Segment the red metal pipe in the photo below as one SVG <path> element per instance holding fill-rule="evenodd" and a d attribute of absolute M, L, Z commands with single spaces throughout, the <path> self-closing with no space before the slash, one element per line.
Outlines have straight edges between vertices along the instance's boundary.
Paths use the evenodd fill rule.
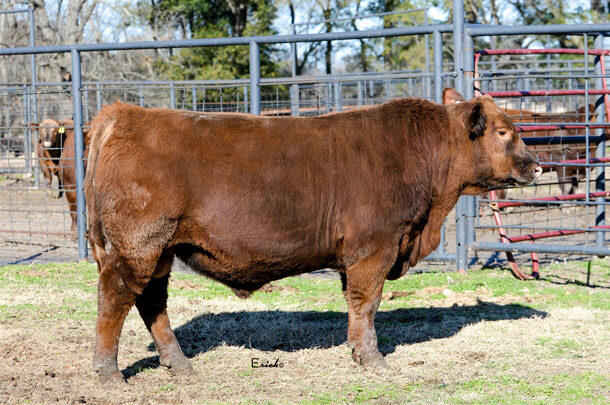
<path fill-rule="evenodd" d="M 602 79 L 602 86 L 604 90 L 607 90 L 607 83 L 605 75 L 606 75 L 606 71 L 604 59 L 603 56 L 605 55 L 600 55 L 600 63 Z M 606 120 L 610 120 L 610 101 L 607 93 L 605 96 L 604 94 L 604 101 L 606 113 Z"/>
<path fill-rule="evenodd" d="M 508 207 L 522 206 L 529 205 L 533 202 L 558 201 L 564 201 L 585 199 L 588 195 L 585 193 L 581 193 L 577 194 L 572 194 L 556 196 L 544 197 L 530 199 L 528 202 L 498 202 L 497 204 L 500 209 Z M 610 191 L 604 191 L 602 192 L 595 192 L 589 193 L 589 198 L 604 197 L 610 197 Z"/>
<path fill-rule="evenodd" d="M 585 53 L 583 49 L 556 48 L 558 49 L 486 49 L 477 51 L 477 54 L 488 55 L 506 55 L 543 54 L 573 54 L 584 55 Z M 602 49 L 589 49 L 587 52 L 588 55 L 610 55 L 610 50 Z"/>
<path fill-rule="evenodd" d="M 584 158 L 580 159 L 564 160 L 563 161 L 553 162 L 551 163 L 561 163 L 570 164 L 587 163 L 587 160 Z M 589 163 L 603 163 L 610 162 L 610 157 L 603 157 L 601 158 L 593 158 L 589 159 Z M 551 167 L 551 165 L 549 165 L 541 164 L 542 167 Z"/>
<path fill-rule="evenodd" d="M 551 231 L 529 234 L 511 237 L 507 237 L 508 241 L 512 243 L 522 242 L 528 240 L 533 241 L 537 239 L 541 239 L 546 238 L 560 236 L 578 234 L 588 232 L 587 230 L 554 230 L 556 231 Z M 610 229 L 610 225 L 606 225 L 602 226 L 595 226 L 589 228 L 591 229 Z"/>
<path fill-rule="evenodd" d="M 509 262 L 513 275 L 517 278 L 521 280 L 532 279 L 536 277 L 538 273 L 534 275 L 528 275 L 522 272 L 516 262 L 512 253 L 513 252 L 506 252 L 507 261 Z M 495 221 L 498 226 L 498 231 L 500 235 L 500 238 L 503 243 L 510 243 L 509 239 L 506 235 L 504 228 L 502 226 L 502 221 L 500 216 L 499 209 L 496 204 L 491 205 L 492 210 Z M 490 193 L 490 199 L 497 200 L 496 190 L 492 190 Z M 537 254 L 535 257 L 533 252 L 532 255 L 532 261 L 537 260 Z"/>
<path fill-rule="evenodd" d="M 535 96 L 556 96 L 579 95 L 585 95 L 586 90 L 531 90 L 527 91 L 523 90 L 524 91 L 508 91 L 488 92 L 482 93 L 494 97 L 512 97 Z M 597 90 L 593 89 L 588 91 L 588 94 L 593 95 L 601 95 L 610 94 L 610 90 L 606 89 L 601 89 Z"/>

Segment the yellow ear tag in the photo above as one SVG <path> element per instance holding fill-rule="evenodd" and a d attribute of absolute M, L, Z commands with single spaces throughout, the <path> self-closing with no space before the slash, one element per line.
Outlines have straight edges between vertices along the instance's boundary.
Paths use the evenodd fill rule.
<path fill-rule="evenodd" d="M 58 129 L 58 133 L 60 134 L 64 134 L 65 132 L 65 127 L 59 127 Z"/>

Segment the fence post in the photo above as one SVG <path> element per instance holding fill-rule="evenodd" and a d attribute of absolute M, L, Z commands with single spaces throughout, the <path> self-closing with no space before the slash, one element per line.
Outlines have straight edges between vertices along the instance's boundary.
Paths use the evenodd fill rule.
<path fill-rule="evenodd" d="M 424 74 L 425 72 L 424 85 L 425 89 L 424 94 L 429 101 L 431 97 L 431 86 L 429 72 L 430 74 L 430 53 L 429 36 L 427 33 L 424 37 L 425 47 L 425 67 Z M 429 22 L 428 19 L 428 7 L 424 11 L 424 25 L 427 26 Z"/>
<path fill-rule="evenodd" d="M 442 58 L 443 54 L 442 45 L 442 34 L 438 31 L 434 31 L 433 36 L 433 52 L 434 50 L 433 61 L 434 87 L 434 102 L 441 104 L 442 102 L 443 78 L 442 74 L 443 72 L 443 63 Z M 445 251 L 446 235 L 445 222 L 444 222 L 441 229 L 441 236 L 439 246 L 437 250 L 441 255 L 446 253 Z"/>
<path fill-rule="evenodd" d="M 84 147 L 82 125 L 82 105 L 81 88 L 82 84 L 81 79 L 81 62 L 80 53 L 75 49 L 71 49 L 72 75 L 73 118 L 74 119 L 75 153 L 76 183 L 77 205 L 77 220 L 78 242 L 79 259 L 86 260 L 88 255 L 87 248 L 87 243 L 85 238 L 86 230 L 84 183 L 85 170 L 83 157 Z"/>
<path fill-rule="evenodd" d="M 31 68 L 31 96 L 29 97 L 30 107 L 30 121 L 33 122 L 38 123 L 37 94 L 37 79 L 36 58 L 36 54 L 30 54 Z M 34 8 L 30 7 L 28 8 L 29 20 L 29 32 L 30 46 L 35 48 L 35 31 Z M 36 159 L 33 166 L 30 162 L 30 169 L 34 170 L 35 186 L 39 188 L 39 164 L 38 159 Z M 31 149 L 31 133 L 28 126 L 28 140 Z M 28 156 L 28 161 L 32 157 Z"/>
<path fill-rule="evenodd" d="M 24 114 L 26 118 L 24 123 L 26 127 L 25 135 L 24 144 L 25 161 L 26 165 L 25 169 L 27 173 L 31 173 L 32 169 L 32 150 L 31 133 L 29 123 L 31 120 L 31 95 L 28 90 L 28 86 L 23 84 L 23 94 Z"/>
<path fill-rule="evenodd" d="M 463 96 L 468 100 L 474 97 L 474 87 L 475 83 L 474 72 L 474 41 L 472 36 L 467 33 L 464 33 L 463 42 L 463 50 L 462 54 L 464 59 L 462 64 L 464 73 L 464 91 Z M 474 243 L 476 238 L 475 231 L 476 205 L 477 196 L 465 196 L 466 233 L 466 244 L 467 250 Z"/>
<path fill-rule="evenodd" d="M 606 120 L 610 120 L 610 117 L 605 117 L 604 100 L 606 103 L 610 102 L 608 94 L 599 97 L 595 104 L 596 106 L 596 119 L 597 123 L 602 123 Z M 597 226 L 605 225 L 605 197 L 599 197 L 595 199 L 597 202 L 595 224 Z M 596 172 L 596 191 L 605 191 L 605 167 L 597 167 Z M 602 247 L 605 246 L 605 232 L 600 231 L 596 233 L 596 246 Z M 604 35 L 597 35 L 594 40 L 594 49 L 604 49 Z M 595 56 L 595 75 L 600 76 L 602 72 L 602 68 L 601 63 L 603 60 L 601 56 Z M 605 157 L 605 141 L 601 141 L 597 146 L 596 153 L 597 158 Z M 595 79 L 595 88 L 600 89 L 604 88 L 604 80 L 607 84 L 608 79 L 597 77 Z M 596 135 L 602 135 L 607 128 L 596 129 Z M 588 106 L 585 106 L 585 110 L 588 114 Z"/>
<path fill-rule="evenodd" d="M 194 84 L 192 87 L 192 109 L 193 111 L 197 111 L 196 104 L 197 100 L 196 93 L 196 87 Z"/>
<path fill-rule="evenodd" d="M 293 116 L 300 116 L 300 93 L 298 84 L 295 83 L 291 85 L 291 90 L 290 94 L 291 98 L 291 112 Z M 296 43 L 292 41 L 291 46 L 291 68 L 292 78 L 295 79 L 297 75 L 297 58 Z M 291 23 L 291 34 L 296 35 L 295 25 Z"/>
<path fill-rule="evenodd" d="M 170 105 L 172 109 L 174 109 L 176 108 L 175 91 L 174 82 L 170 83 Z"/>
<path fill-rule="evenodd" d="M 102 99 L 100 85 L 98 82 L 96 85 L 96 99 L 97 111 L 101 110 L 102 104 Z"/>
<path fill-rule="evenodd" d="M 250 49 L 250 102 L 250 114 L 260 115 L 261 107 L 261 97 L 259 84 L 260 82 L 260 49 L 258 44 L 254 41 L 250 41 L 249 45 Z"/>
<path fill-rule="evenodd" d="M 442 96 L 443 82 L 442 73 L 443 68 L 442 57 L 442 34 L 438 31 L 434 31 L 433 37 L 434 57 L 434 101 L 439 104 L 442 103 Z"/>
<path fill-rule="evenodd" d="M 341 82 L 337 80 L 334 84 L 334 90 L 335 106 L 335 110 L 338 111 L 342 111 L 342 107 L 341 88 Z"/>
<path fill-rule="evenodd" d="M 463 48 L 462 43 L 464 27 L 464 15 L 463 0 L 453 0 L 453 32 L 454 58 L 455 86 L 456 90 L 463 94 L 464 90 L 464 83 L 462 63 L 462 54 Z M 461 196 L 456 205 L 456 253 L 457 271 L 461 273 L 465 272 L 468 266 L 467 248 L 466 209 L 465 196 Z"/>

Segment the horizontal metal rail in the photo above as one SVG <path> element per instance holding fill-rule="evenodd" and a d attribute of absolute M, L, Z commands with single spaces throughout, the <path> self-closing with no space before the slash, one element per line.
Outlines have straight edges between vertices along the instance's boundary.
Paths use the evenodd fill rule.
<path fill-rule="evenodd" d="M 556 196 L 544 197 L 530 199 L 526 200 L 511 202 L 498 202 L 497 204 L 498 208 L 514 207 L 518 206 L 522 206 L 536 204 L 545 204 L 549 202 L 562 201 L 568 201 L 586 199 L 587 195 L 586 193 L 579 193 L 577 194 L 572 194 Z M 602 192 L 594 192 L 588 193 L 589 198 L 604 197 L 610 197 L 610 191 L 604 191 Z"/>
<path fill-rule="evenodd" d="M 567 230 L 559 230 L 528 234 L 524 235 L 514 236 L 513 237 L 505 236 L 508 241 L 512 243 L 516 243 L 526 241 L 533 241 L 539 239 L 554 237 L 565 236 L 584 233 L 589 231 L 581 230 Z M 610 225 L 605 225 L 603 226 L 598 226 L 590 227 L 591 231 L 604 231 L 610 229 Z"/>
<path fill-rule="evenodd" d="M 564 25 L 560 24 L 542 25 L 510 25 L 478 26 L 466 25 L 464 30 L 466 34 L 474 37 L 487 36 L 516 35 L 549 34 L 561 34 L 565 35 L 574 34 L 593 34 L 597 33 L 602 34 L 606 34 L 610 33 L 610 24 L 576 24 Z"/>
<path fill-rule="evenodd" d="M 0 48 L 0 55 L 23 55 L 30 54 L 63 53 L 74 51 L 81 52 L 150 49 L 159 49 L 226 46 L 233 46 L 238 45 L 249 46 L 252 41 L 258 44 L 297 43 L 304 42 L 312 42 L 374 38 L 392 37 L 414 35 L 432 34 L 436 31 L 444 33 L 452 32 L 454 25 L 448 24 L 414 27 L 406 27 L 372 30 L 330 33 L 284 35 L 237 37 L 210 38 L 178 40 L 113 43 L 87 44 L 58 45 L 33 47 Z"/>
<path fill-rule="evenodd" d="M 586 246 L 562 244 L 544 245 L 540 244 L 520 243 L 483 242 L 474 242 L 471 246 L 471 250 L 490 251 L 502 251 L 518 253 L 518 252 L 568 254 L 598 255 L 601 256 L 610 256 L 610 247 Z"/>
<path fill-rule="evenodd" d="M 525 90 L 505 91 L 501 91 L 481 92 L 483 94 L 498 98 L 499 97 L 505 98 L 514 97 L 524 97 L 547 96 L 557 96 L 580 95 L 603 95 L 610 94 L 610 90 L 599 89 L 583 90 L 574 89 L 576 90 Z"/>
<path fill-rule="evenodd" d="M 519 55 L 542 54 L 557 54 L 598 55 L 610 55 L 610 50 L 602 49 L 589 49 L 585 52 L 583 49 L 563 48 L 554 48 L 550 49 L 485 49 L 477 51 L 476 54 L 483 55 Z"/>

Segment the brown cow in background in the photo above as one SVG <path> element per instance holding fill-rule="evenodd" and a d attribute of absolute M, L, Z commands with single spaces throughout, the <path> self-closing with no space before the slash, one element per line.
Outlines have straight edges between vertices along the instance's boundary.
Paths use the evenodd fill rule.
<path fill-rule="evenodd" d="M 444 106 L 419 99 L 397 99 L 379 106 L 313 117 L 264 117 L 233 113 L 205 113 L 145 108 L 119 103 L 104 107 L 92 121 L 92 139 L 85 185 L 89 222 L 89 241 L 99 270 L 98 309 L 93 367 L 101 382 L 124 381 L 117 365 L 119 336 L 128 311 L 135 304 L 158 349 L 161 363 L 177 373 L 193 373 L 170 326 L 166 308 L 168 278 L 174 255 L 198 272 L 223 283 L 244 297 L 271 281 L 327 267 L 339 270 L 348 307 L 348 342 L 355 362 L 380 371 L 387 367 L 378 349 L 374 321 L 385 279 L 396 279 L 438 247 L 442 222 L 462 194 L 478 194 L 494 188 L 530 184 L 542 171 L 519 137 L 513 124 L 488 95 L 454 105 Z M 452 88 L 444 91 L 458 96 Z"/>
<path fill-rule="evenodd" d="M 68 203 L 71 219 L 71 230 L 75 232 L 77 223 L 76 204 L 76 185 L 75 162 L 74 129 L 74 122 L 70 119 L 59 121 L 49 118 L 44 120 L 39 124 L 30 124 L 31 127 L 38 130 L 39 136 L 36 152 L 39 159 L 41 170 L 50 185 L 54 174 L 58 178 L 59 198 L 64 194 Z M 85 146 L 84 157 L 87 158 L 88 146 L 89 142 L 88 135 L 88 123 L 83 130 L 83 141 Z"/>
<path fill-rule="evenodd" d="M 30 123 L 31 128 L 38 131 L 38 140 L 36 144 L 36 154 L 39 161 L 39 165 L 48 184 L 51 185 L 53 180 L 53 176 L 57 176 L 59 181 L 58 188 L 59 190 L 57 198 L 61 198 L 63 189 L 59 175 L 59 161 L 61 156 L 62 150 L 66 135 L 65 130 L 65 125 L 64 121 L 58 121 L 54 119 L 48 118 L 43 120 L 40 124 L 34 123 Z"/>
<path fill-rule="evenodd" d="M 75 146 L 74 129 L 74 122 L 71 120 L 64 121 L 65 128 L 65 138 L 60 159 L 59 160 L 58 173 L 69 208 L 71 219 L 71 231 L 76 231 L 77 223 L 76 188 Z M 87 158 L 89 141 L 89 122 L 83 127 L 83 140 L 84 148 L 83 155 L 85 159 Z"/>
<path fill-rule="evenodd" d="M 537 123 L 541 125 L 568 123 L 585 123 L 587 118 L 585 112 L 587 108 L 583 106 L 572 112 L 546 114 L 536 113 L 530 111 L 511 109 L 503 109 L 514 123 Z M 577 159 L 586 157 L 586 144 L 557 144 L 555 145 L 531 145 L 527 148 L 541 161 L 551 162 Z M 585 177 L 585 169 L 571 166 L 564 167 L 560 166 L 544 168 L 545 171 L 555 171 L 562 194 L 573 194 L 577 191 L 579 181 Z M 527 132 L 521 133 L 522 138 L 527 137 L 553 137 L 585 135 L 586 129 L 560 129 L 545 131 Z M 589 105 L 589 122 L 595 122 L 595 105 Z M 590 156 L 595 157 L 596 144 L 590 144 Z M 594 134 L 592 129 L 591 134 Z"/>

